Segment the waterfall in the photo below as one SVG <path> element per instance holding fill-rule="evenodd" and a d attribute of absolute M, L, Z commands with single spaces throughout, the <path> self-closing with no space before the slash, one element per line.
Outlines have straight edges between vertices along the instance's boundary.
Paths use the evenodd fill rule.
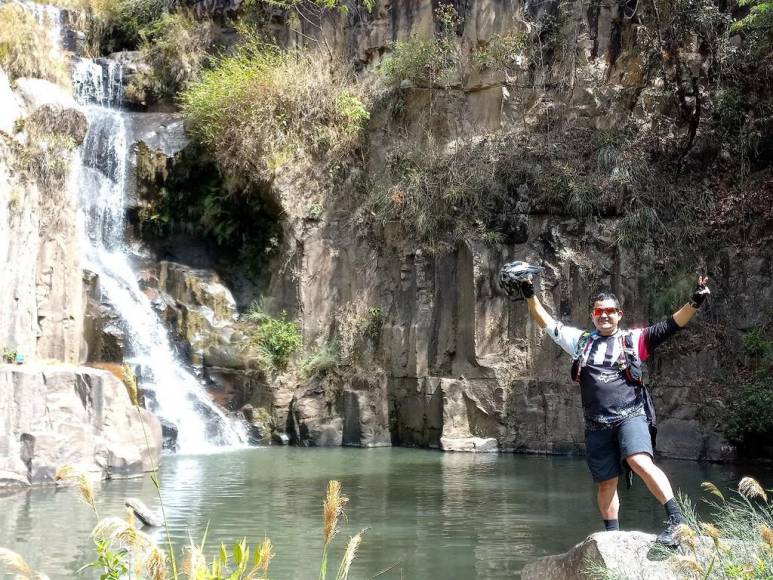
<path fill-rule="evenodd" d="M 198 379 L 176 357 L 164 326 L 139 286 L 131 261 L 138 256 L 126 238 L 125 212 L 130 141 L 127 126 L 131 124 L 132 115 L 141 115 L 120 110 L 122 79 L 121 64 L 109 59 L 75 59 L 73 66 L 73 85 L 76 98 L 88 118 L 89 129 L 71 173 L 70 186 L 80 201 L 80 226 L 84 267 L 98 274 L 101 299 L 114 307 L 121 317 L 126 339 L 127 363 L 138 366 L 140 387 L 150 394 L 151 410 L 176 427 L 178 450 L 184 453 L 203 452 L 215 447 L 241 445 L 246 439 L 242 423 L 228 417 L 211 399 Z M 58 21 L 46 6 L 47 20 Z"/>

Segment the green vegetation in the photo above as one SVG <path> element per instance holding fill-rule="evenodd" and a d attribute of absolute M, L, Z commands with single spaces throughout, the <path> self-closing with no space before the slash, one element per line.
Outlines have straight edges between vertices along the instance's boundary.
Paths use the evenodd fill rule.
<path fill-rule="evenodd" d="M 733 23 L 730 29 L 730 33 L 743 33 L 748 35 L 754 48 L 758 50 L 763 49 L 770 49 L 773 44 L 773 1 L 769 0 L 739 0 L 738 6 L 750 8 L 748 14 L 739 20 Z"/>
<path fill-rule="evenodd" d="M 286 313 L 280 318 L 267 318 L 261 322 L 254 336 L 254 340 L 272 367 L 278 370 L 285 369 L 290 358 L 303 344 L 302 334 L 299 325 L 295 322 L 286 320 Z"/>
<path fill-rule="evenodd" d="M 211 25 L 208 20 L 200 22 L 183 13 L 162 15 L 140 30 L 142 60 L 150 66 L 150 70 L 144 70 L 135 75 L 127 89 L 130 98 L 138 102 L 145 102 L 163 99 L 172 99 L 190 83 L 198 79 L 209 57 L 207 51 L 210 45 L 210 33 Z"/>
<path fill-rule="evenodd" d="M 441 4 L 435 11 L 435 17 L 439 28 L 434 36 L 428 40 L 413 36 L 408 40 L 395 42 L 392 47 L 392 52 L 381 64 L 380 71 L 389 85 L 399 86 L 405 80 L 419 86 L 437 86 L 447 88 L 454 83 L 458 83 L 461 75 L 462 53 L 456 38 L 456 32 L 461 23 L 454 7 L 449 4 Z"/>
<path fill-rule="evenodd" d="M 743 339 L 743 349 L 745 354 L 751 358 L 757 361 L 770 357 L 773 353 L 773 341 L 767 339 L 761 328 L 753 328 L 744 334 Z"/>
<path fill-rule="evenodd" d="M 653 295 L 650 310 L 653 316 L 667 316 L 672 314 L 689 300 L 694 290 L 696 277 L 693 273 L 685 272 L 677 272 L 669 277 L 662 286 Z"/>
<path fill-rule="evenodd" d="M 378 340 L 380 338 L 384 321 L 384 316 L 381 307 L 369 307 L 367 311 L 367 320 L 365 330 L 366 335 L 374 340 Z"/>
<path fill-rule="evenodd" d="M 254 181 L 267 180 L 282 166 L 302 156 L 314 159 L 324 158 L 330 162 L 346 158 L 360 146 L 359 132 L 367 118 L 366 99 L 353 82 L 346 66 L 299 50 L 285 51 L 264 42 L 256 35 L 245 31 L 243 41 L 232 54 L 215 58 L 212 69 L 205 71 L 199 81 L 191 84 L 181 97 L 182 109 L 189 121 L 192 134 L 213 153 L 221 169 L 248 177 Z"/>
<path fill-rule="evenodd" d="M 768 372 L 763 372 L 750 383 L 742 387 L 733 396 L 729 402 L 725 430 L 727 437 L 738 446 L 740 452 L 745 455 L 752 456 L 768 456 L 773 450 L 770 443 L 773 439 L 773 380 Z"/>
<path fill-rule="evenodd" d="M 3 363 L 12 364 L 16 361 L 17 354 L 17 350 L 14 348 L 4 347 L 0 359 Z"/>
<path fill-rule="evenodd" d="M 0 6 L 0 65 L 9 75 L 11 79 L 22 77 L 33 77 L 45 79 L 69 87 L 69 73 L 64 56 L 57 51 L 50 37 L 46 25 L 37 23 L 32 13 L 19 4 L 9 3 Z"/>
<path fill-rule="evenodd" d="M 308 378 L 319 377 L 324 377 L 336 369 L 341 365 L 341 349 L 339 341 L 330 341 L 324 343 L 318 348 L 307 355 L 301 363 L 301 371 L 304 377 Z"/>
<path fill-rule="evenodd" d="M 197 146 L 189 146 L 180 155 L 161 188 L 156 189 L 156 183 L 140 183 L 140 190 L 144 203 L 138 215 L 143 235 L 149 238 L 163 239 L 173 234 L 182 232 L 210 242 L 246 275 L 254 280 L 260 279 L 267 261 L 272 256 L 280 242 L 281 230 L 277 218 L 278 210 L 265 189 L 235 180 L 226 180 L 210 157 Z M 149 182 L 155 177 L 155 169 L 151 168 L 146 171 Z"/>
<path fill-rule="evenodd" d="M 392 53 L 382 62 L 380 70 L 387 82 L 393 85 L 398 85 L 405 80 L 419 86 L 436 86 L 447 87 L 454 82 L 459 62 L 456 58 L 449 40 L 412 38 L 408 40 L 395 42 L 392 49 Z"/>
<path fill-rule="evenodd" d="M 79 144 L 68 133 L 56 131 L 56 127 L 47 127 L 45 122 L 25 122 L 25 129 L 29 138 L 25 147 L 15 142 L 11 142 L 14 152 L 12 158 L 14 168 L 24 179 L 34 182 L 44 191 L 49 192 L 63 188 L 68 177 L 73 153 Z"/>
<path fill-rule="evenodd" d="M 681 548 L 677 551 L 665 550 L 653 555 L 653 559 L 665 560 L 673 569 L 674 577 L 707 580 L 764 580 L 773 577 L 773 505 L 767 491 L 752 477 L 743 477 L 731 497 L 727 497 L 712 483 L 704 482 L 701 487 L 712 496 L 705 500 L 712 512 L 708 519 L 699 518 L 693 503 L 686 496 L 680 496 L 679 501 L 688 522 L 679 529 Z M 588 577 L 606 580 L 627 580 L 633 577 L 623 570 L 610 570 L 597 561 L 590 560 L 583 563 L 583 571 Z"/>
<path fill-rule="evenodd" d="M 245 538 L 234 543 L 230 549 L 223 543 L 214 557 L 206 558 L 206 533 L 198 546 L 193 541 L 184 549 L 182 569 L 178 569 L 176 556 L 169 541 L 169 552 L 163 551 L 150 536 L 136 528 L 134 512 L 129 508 L 126 519 L 115 517 L 100 518 L 93 486 L 87 474 L 77 472 L 68 464 L 56 471 L 55 479 L 59 482 L 73 484 L 80 499 L 90 507 L 96 516 L 97 522 L 91 534 L 95 544 L 96 560 L 82 567 L 78 572 L 91 568 L 99 570 L 101 580 L 119 580 L 131 572 L 132 577 L 157 580 L 186 578 L 200 580 L 268 580 L 268 571 L 275 549 L 267 537 L 251 548 Z M 328 484 L 323 505 L 323 552 L 319 575 L 320 580 L 327 579 L 328 551 L 340 528 L 340 523 L 345 517 L 344 508 L 349 500 L 343 493 L 340 481 L 331 480 Z M 46 576 L 32 569 L 22 556 L 4 548 L 0 548 L 0 566 L 15 574 L 17 578 L 45 578 Z M 351 566 L 356 557 L 365 529 L 350 537 L 334 580 L 347 580 Z M 169 540 L 169 527 L 164 516 L 164 527 Z M 158 490 L 158 480 L 155 472 L 151 477 Z M 163 513 L 164 507 L 159 493 Z"/>
<path fill-rule="evenodd" d="M 164 0 L 74 0 L 80 5 L 80 9 L 84 16 L 84 20 L 88 27 L 86 31 L 92 57 L 127 49 L 132 50 L 139 46 L 143 36 L 149 30 L 153 29 L 166 12 Z"/>

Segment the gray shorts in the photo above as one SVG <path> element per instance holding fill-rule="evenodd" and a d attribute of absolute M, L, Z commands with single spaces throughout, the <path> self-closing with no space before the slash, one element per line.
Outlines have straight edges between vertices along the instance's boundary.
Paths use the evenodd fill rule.
<path fill-rule="evenodd" d="M 645 416 L 635 416 L 627 419 L 614 428 L 601 430 L 586 430 L 586 459 L 594 481 L 599 482 L 615 478 L 622 473 L 621 461 L 626 458 L 637 453 L 646 453 L 653 457 L 653 450 L 649 426 Z"/>

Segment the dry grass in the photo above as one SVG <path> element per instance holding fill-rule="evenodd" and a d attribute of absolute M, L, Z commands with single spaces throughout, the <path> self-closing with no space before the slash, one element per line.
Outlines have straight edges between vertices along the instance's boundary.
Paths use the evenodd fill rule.
<path fill-rule="evenodd" d="M 89 363 L 89 366 L 99 369 L 106 370 L 112 374 L 122 382 L 126 388 L 133 405 L 139 405 L 139 389 L 137 383 L 136 377 L 133 370 L 128 364 L 116 363 L 98 362 L 100 363 Z"/>
<path fill-rule="evenodd" d="M 99 517 L 96 505 L 95 493 L 93 484 L 88 474 L 78 472 L 72 465 L 66 464 L 57 469 L 54 476 L 54 481 L 58 482 L 61 481 L 67 483 L 74 483 L 78 491 L 78 497 L 96 513 L 97 517 Z"/>
<path fill-rule="evenodd" d="M 23 77 L 34 77 L 48 80 L 64 86 L 69 86 L 70 76 L 67 63 L 62 53 L 57 51 L 48 33 L 48 28 L 43 24 L 38 23 L 32 13 L 14 2 L 0 6 L 0 63 L 12 79 Z"/>
<path fill-rule="evenodd" d="M 212 150 L 220 167 L 254 180 L 269 179 L 275 171 L 293 161 L 323 159 L 331 163 L 352 154 L 360 145 L 360 132 L 367 120 L 366 98 L 361 88 L 355 85 L 348 67 L 344 63 L 333 62 L 317 53 L 300 51 L 285 51 L 264 43 L 254 35 L 246 33 L 245 39 L 232 55 L 216 58 L 212 69 L 204 72 L 200 81 L 191 85 L 182 95 L 182 108 L 197 139 Z"/>
<path fill-rule="evenodd" d="M 198 79 L 209 57 L 207 52 L 211 41 L 211 24 L 207 21 L 198 22 L 185 13 L 165 14 L 151 27 L 141 35 L 143 39 L 141 47 L 142 60 L 150 65 L 150 71 L 144 70 L 134 76 L 127 90 L 128 96 L 139 103 L 174 97 L 190 83 Z"/>
<path fill-rule="evenodd" d="M 706 482 L 702 488 L 714 497 L 706 501 L 712 509 L 711 521 L 702 521 L 697 515 L 691 502 L 685 498 L 680 498 L 688 524 L 680 528 L 680 539 L 683 553 L 671 560 L 678 571 L 685 576 L 707 579 L 744 578 L 770 578 L 773 573 L 773 505 L 769 503 L 766 491 L 760 483 L 751 477 L 743 477 L 739 483 L 734 497 L 726 498 L 714 484 Z"/>
<path fill-rule="evenodd" d="M 329 545 L 337 531 L 339 518 L 344 515 L 344 507 L 348 502 L 348 498 L 342 494 L 340 481 L 333 480 L 328 483 L 326 497 L 323 503 L 324 521 L 324 530 L 323 539 L 325 546 Z"/>
<path fill-rule="evenodd" d="M 134 514 L 128 509 L 126 518 L 108 517 L 98 520 L 91 533 L 99 557 L 96 561 L 83 567 L 80 571 L 90 568 L 104 571 L 103 578 L 113 578 L 124 577 L 131 572 L 132 577 L 154 580 L 164 580 L 169 577 L 180 578 L 172 557 L 172 571 L 169 570 L 170 556 L 161 550 L 152 538 L 136 528 Z M 216 580 L 227 578 L 233 580 L 267 580 L 269 567 L 274 555 L 274 549 L 270 539 L 265 538 L 251 549 L 245 538 L 235 543 L 230 551 L 222 544 L 217 555 L 208 561 L 205 551 L 205 539 L 198 545 L 192 540 L 184 549 L 184 557 L 181 573 L 190 578 Z M 348 498 L 342 494 L 341 482 L 329 481 L 324 504 L 324 544 L 323 563 L 319 577 L 325 578 L 327 564 L 327 549 L 335 535 Z M 47 580 L 46 576 L 33 570 L 21 555 L 0 547 L 0 565 L 16 574 L 16 579 Z M 356 557 L 365 530 L 363 529 L 349 540 L 336 575 L 336 580 L 347 580 L 351 566 Z M 72 465 L 63 465 L 55 472 L 56 481 L 74 481 L 80 484 L 83 476 Z M 80 498 L 90 505 L 96 514 L 93 490 L 80 486 L 78 490 Z"/>

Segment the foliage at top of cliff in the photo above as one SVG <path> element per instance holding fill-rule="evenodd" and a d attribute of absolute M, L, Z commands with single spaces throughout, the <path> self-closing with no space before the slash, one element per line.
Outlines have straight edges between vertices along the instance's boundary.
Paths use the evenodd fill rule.
<path fill-rule="evenodd" d="M 140 50 L 143 62 L 149 65 L 133 76 L 127 90 L 127 94 L 134 102 L 147 103 L 164 99 L 172 100 L 193 81 L 198 80 L 209 59 L 209 51 L 212 38 L 210 21 L 199 22 L 186 13 L 165 14 L 142 29 L 139 34 L 141 39 Z"/>
<path fill-rule="evenodd" d="M 11 3 L 0 6 L 0 64 L 8 72 L 11 79 L 23 77 L 33 77 L 45 79 L 63 85 L 69 85 L 69 72 L 63 56 L 55 47 L 45 24 L 38 23 L 32 13 L 19 4 Z"/>
<path fill-rule="evenodd" d="M 364 92 L 354 81 L 351 73 L 344 64 L 332 62 L 321 55 L 301 50 L 283 50 L 246 31 L 242 42 L 233 53 L 215 58 L 211 69 L 204 72 L 200 80 L 191 85 L 181 96 L 182 109 L 189 121 L 191 133 L 202 143 L 211 149 L 221 168 L 238 173 L 253 180 L 270 179 L 275 170 L 290 161 L 305 158 L 311 160 L 324 156 L 327 160 L 342 159 L 352 154 L 360 145 L 360 133 L 369 117 Z"/>

